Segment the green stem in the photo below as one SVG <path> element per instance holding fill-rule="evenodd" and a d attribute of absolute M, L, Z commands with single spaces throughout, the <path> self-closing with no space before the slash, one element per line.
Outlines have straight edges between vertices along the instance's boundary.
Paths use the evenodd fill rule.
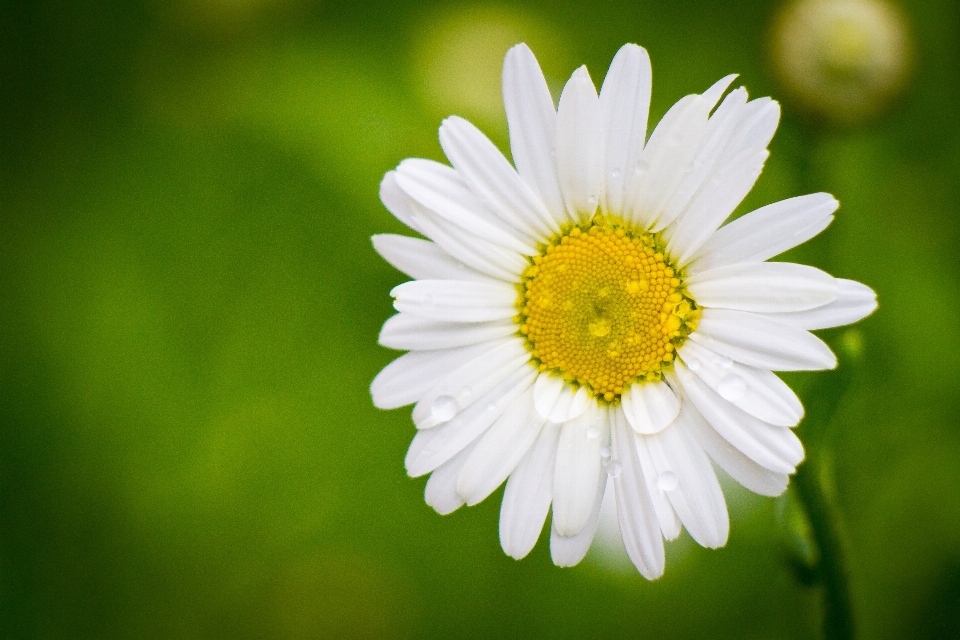
<path fill-rule="evenodd" d="M 832 420 L 850 382 L 850 366 L 833 371 L 820 374 L 809 393 L 805 394 L 806 417 L 798 430 L 807 446 L 807 459 L 798 469 L 793 481 L 799 504 L 806 513 L 816 550 L 815 566 L 811 567 L 810 575 L 823 586 L 823 635 L 826 640 L 851 640 L 856 636 L 849 587 L 849 575 L 837 509 L 824 485 L 823 458 L 825 432 Z M 818 191 L 824 186 L 817 184 L 815 159 L 823 133 L 814 123 L 799 123 L 800 147 L 796 168 L 798 181 L 806 194 Z M 832 254 L 827 246 L 827 262 Z"/>
<path fill-rule="evenodd" d="M 807 514 L 818 553 L 816 574 L 824 589 L 823 598 L 824 613 L 823 632 L 826 640 L 849 640 L 855 637 L 854 625 L 849 590 L 849 578 L 836 509 L 824 489 L 821 474 L 815 459 L 809 459 L 800 466 L 794 478 L 796 493 Z"/>
<path fill-rule="evenodd" d="M 800 505 L 806 513 L 817 552 L 814 574 L 823 587 L 823 604 L 824 608 L 823 631 L 826 640 L 850 640 L 856 637 L 849 588 L 849 577 L 838 511 L 824 485 L 823 460 L 823 444 L 826 428 L 830 425 L 850 382 L 850 367 L 844 367 L 835 371 L 822 373 L 807 395 L 807 416 L 800 428 L 808 445 L 807 458 L 799 468 L 794 478 L 796 492 Z"/>

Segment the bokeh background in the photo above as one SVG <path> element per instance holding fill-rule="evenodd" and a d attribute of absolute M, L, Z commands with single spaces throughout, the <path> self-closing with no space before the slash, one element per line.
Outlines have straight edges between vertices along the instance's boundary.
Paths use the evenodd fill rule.
<path fill-rule="evenodd" d="M 733 71 L 754 96 L 788 97 L 771 72 L 770 29 L 780 2 L 737 0 L 635 2 L 554 0 L 497 4 L 300 0 L 11 0 L 0 3 L 0 638 L 398 638 L 497 637 L 816 638 L 820 614 L 818 590 L 799 584 L 790 568 L 782 502 L 730 489 L 731 537 L 723 550 L 702 550 L 686 537 L 668 546 L 667 574 L 652 584 L 599 552 L 571 570 L 552 567 L 545 539 L 520 563 L 503 555 L 496 536 L 500 493 L 478 506 L 440 518 L 422 501 L 423 479 L 407 479 L 401 462 L 414 430 L 407 411 L 377 412 L 369 401 L 368 382 L 395 354 L 375 344 L 379 327 L 391 313 L 388 291 L 404 278 L 373 253 L 370 234 L 402 231 L 376 198 L 380 177 L 406 156 L 442 158 L 435 130 L 451 112 L 470 117 L 507 150 L 499 81 L 503 51 L 519 40 L 532 44 L 555 90 L 584 61 L 598 84 L 622 42 L 639 42 L 650 51 L 654 68 L 653 119 L 678 99 Z M 766 171 L 740 212 L 812 189 L 833 192 L 843 205 L 827 234 L 788 255 L 871 285 L 879 292 L 881 308 L 853 334 L 825 333 L 829 340 L 862 345 L 856 378 L 824 440 L 848 547 L 855 614 L 864 638 L 960 638 L 960 9 L 956 0 L 904 0 L 900 5 L 912 42 L 911 72 L 898 99 L 870 120 L 831 128 L 805 118 L 789 99 Z M 789 377 L 802 390 L 817 373 Z"/>

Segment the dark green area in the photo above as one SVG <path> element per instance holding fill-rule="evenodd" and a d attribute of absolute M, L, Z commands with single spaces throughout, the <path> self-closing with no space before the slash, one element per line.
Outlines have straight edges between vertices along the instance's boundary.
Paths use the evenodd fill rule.
<path fill-rule="evenodd" d="M 391 312 L 388 291 L 403 278 L 375 255 L 368 237 L 400 228 L 376 198 L 380 176 L 406 156 L 441 157 L 435 129 L 451 107 L 424 92 L 425 44 L 460 8 L 432 3 L 181 0 L 149 3 L 24 0 L 0 6 L 0 638 L 648 637 L 655 638 L 815 638 L 818 633 L 818 592 L 797 583 L 772 500 L 731 493 L 731 541 L 720 551 L 674 542 L 664 578 L 652 583 L 589 561 L 568 571 L 552 567 L 545 539 L 522 563 L 503 556 L 497 538 L 498 494 L 481 505 L 441 518 L 422 502 L 423 479 L 407 479 L 401 461 L 414 430 L 406 410 L 379 412 L 370 405 L 368 382 L 395 354 L 376 345 L 378 328 Z M 835 420 L 822 436 L 849 557 L 854 615 L 864 638 L 955 638 L 960 634 L 960 122 L 960 3 L 912 0 L 905 7 L 917 49 L 912 77 L 900 102 L 886 117 L 854 130 L 827 132 L 810 150 L 789 102 L 764 175 L 742 210 L 801 193 L 798 165 L 809 155 L 814 182 L 843 205 L 827 234 L 790 255 L 875 287 L 881 309 L 859 327 L 865 355 Z M 554 0 L 498 10 L 533 41 L 554 83 L 585 61 L 598 84 L 617 48 L 629 40 L 648 47 L 654 68 L 653 116 L 732 71 L 754 95 L 780 95 L 765 64 L 767 27 L 776 6 L 765 2 L 578 2 Z M 506 127 L 478 106 L 476 120 L 503 147 Z M 801 390 L 816 373 L 788 377 Z"/>

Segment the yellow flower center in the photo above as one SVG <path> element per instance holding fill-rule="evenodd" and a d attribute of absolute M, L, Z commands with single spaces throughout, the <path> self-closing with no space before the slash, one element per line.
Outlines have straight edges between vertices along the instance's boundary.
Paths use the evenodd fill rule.
<path fill-rule="evenodd" d="M 646 233 L 636 233 L 617 219 L 598 217 L 591 222 L 565 230 L 550 241 L 523 274 L 517 319 L 538 370 L 555 373 L 574 385 L 584 387 L 596 398 L 614 403 L 632 382 L 659 380 L 672 363 L 676 349 L 695 328 L 701 313 L 683 287 L 682 278 L 664 254 L 660 237 Z"/>

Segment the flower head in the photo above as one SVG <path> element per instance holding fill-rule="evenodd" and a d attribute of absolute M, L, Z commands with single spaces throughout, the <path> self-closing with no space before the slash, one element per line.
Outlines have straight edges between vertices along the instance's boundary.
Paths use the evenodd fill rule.
<path fill-rule="evenodd" d="M 506 481 L 500 517 L 500 540 L 506 553 L 520 559 L 532 549 L 551 510 L 551 554 L 558 566 L 576 565 L 591 544 L 604 491 L 614 491 L 621 533 L 630 558 L 645 577 L 656 578 L 664 572 L 664 539 L 674 539 L 684 526 L 702 546 L 721 547 L 729 534 L 727 509 L 711 460 L 746 488 L 764 495 L 780 495 L 805 453 L 792 429 L 804 414 L 797 396 L 771 371 L 831 369 L 837 362 L 829 348 L 809 331 L 854 322 L 875 310 L 875 295 L 869 288 L 804 265 L 766 261 L 822 232 L 839 204 L 829 194 L 812 194 L 768 205 L 721 227 L 758 178 L 779 119 L 779 106 L 767 97 L 751 101 L 742 87 L 723 96 L 735 77 L 729 75 L 701 94 L 680 99 L 646 139 L 651 72 L 645 49 L 626 44 L 614 58 L 599 95 L 583 66 L 568 80 L 556 109 L 532 51 L 520 44 L 506 54 L 502 84 L 515 166 L 470 122 L 451 116 L 440 127 L 440 142 L 452 166 L 410 158 L 384 177 L 380 195 L 388 210 L 427 240 L 395 235 L 375 235 L 374 247 L 392 264 L 415 279 L 392 290 L 398 313 L 384 324 L 381 344 L 410 351 L 386 367 L 370 386 L 376 406 L 387 409 L 415 403 L 412 418 L 418 429 L 405 460 L 410 476 L 429 475 L 425 500 L 442 514 L 482 501 Z"/>

